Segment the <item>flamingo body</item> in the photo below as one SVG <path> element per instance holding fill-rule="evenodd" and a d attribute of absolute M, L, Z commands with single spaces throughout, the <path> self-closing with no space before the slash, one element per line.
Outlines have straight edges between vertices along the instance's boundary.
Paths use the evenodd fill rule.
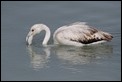
<path fill-rule="evenodd" d="M 94 28 L 93 27 L 88 25 L 84 22 L 78 22 L 68 25 L 63 26 L 59 28 L 55 31 L 53 36 L 54 42 L 54 44 L 65 45 L 80 46 L 95 44 L 106 42 L 112 40 L 113 36 L 110 34 L 106 32 L 100 31 L 102 30 L 96 30 L 98 29 Z M 41 43 L 44 45 L 46 45 L 50 37 L 50 30 L 46 25 L 42 24 L 36 24 L 36 26 L 32 26 L 31 30 L 27 36 L 26 39 L 26 40 L 30 45 L 32 42 L 32 40 L 34 35 L 39 33 L 43 30 L 47 31 L 46 32 L 46 34 L 43 42 Z M 31 35 L 33 36 L 28 36 Z"/>

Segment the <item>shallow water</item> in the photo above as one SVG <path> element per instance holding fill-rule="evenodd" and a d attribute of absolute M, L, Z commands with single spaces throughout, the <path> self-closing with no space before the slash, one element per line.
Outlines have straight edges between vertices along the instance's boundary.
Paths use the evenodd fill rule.
<path fill-rule="evenodd" d="M 44 80 L 51 81 L 59 80 L 64 81 L 64 80 L 69 81 L 77 80 L 86 81 L 98 81 L 96 80 L 105 81 L 103 80 L 112 81 L 121 81 L 121 2 L 117 1 L 112 2 L 112 1 L 85 1 L 43 1 L 38 2 L 24 1 L 2 1 L 1 4 L 1 80 L 4 81 L 31 81 L 40 81 Z M 34 38 L 32 46 L 26 46 L 25 38 L 30 28 L 34 24 L 39 23 L 43 23 L 47 25 L 50 29 L 52 33 L 59 27 L 68 24 L 72 23 L 77 21 L 88 22 L 88 24 L 93 26 L 104 31 L 111 33 L 114 37 L 112 41 L 107 43 L 98 45 L 81 47 L 61 46 L 56 45 L 52 45 L 53 41 L 52 36 L 49 42 L 50 45 L 46 47 L 41 46 L 40 44 L 43 40 L 44 36 L 44 32 L 43 32 L 36 36 Z"/>

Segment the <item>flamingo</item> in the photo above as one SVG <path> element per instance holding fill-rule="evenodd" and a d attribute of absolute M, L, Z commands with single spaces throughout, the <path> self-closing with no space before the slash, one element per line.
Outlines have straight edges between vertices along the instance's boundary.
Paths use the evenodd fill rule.
<path fill-rule="evenodd" d="M 107 42 L 112 40 L 113 36 L 109 33 L 102 31 L 92 27 L 92 26 L 87 25 L 86 22 L 76 22 L 69 25 L 66 25 L 59 28 L 54 32 L 53 36 L 54 44 L 65 45 L 77 46 L 81 46 L 95 44 Z M 36 24 L 32 26 L 27 36 L 26 37 L 26 42 L 27 42 L 29 46 L 30 44 L 31 46 L 32 42 L 34 35 L 38 34 L 43 30 L 45 30 L 46 33 L 44 39 L 42 43 L 42 45 L 46 46 L 50 38 L 51 34 L 50 29 L 44 24 Z"/>

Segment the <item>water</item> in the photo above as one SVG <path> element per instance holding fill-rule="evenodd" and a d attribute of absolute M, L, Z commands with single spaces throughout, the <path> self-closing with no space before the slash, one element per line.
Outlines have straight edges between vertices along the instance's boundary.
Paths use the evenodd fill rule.
<path fill-rule="evenodd" d="M 65 81 L 63 80 L 70 81 L 74 80 L 89 81 L 87 80 L 94 81 L 98 80 L 102 81 L 106 80 L 111 81 L 120 81 L 121 79 L 121 23 L 121 1 L 97 1 L 64 1 L 66 2 L 60 1 L 42 1 L 38 2 L 34 1 L 10 1 L 12 2 L 6 1 L 2 1 L 1 4 L 1 80 L 4 81 L 45 81 L 43 80 L 52 81 L 58 80 Z M 112 41 L 101 45 L 89 46 L 82 47 L 80 48 L 68 46 L 61 46 L 53 45 L 53 41 L 52 36 L 49 42 L 50 45 L 48 47 L 44 47 L 39 44 L 42 42 L 44 37 L 44 32 L 43 32 L 36 36 L 34 38 L 32 46 L 26 46 L 25 38 L 30 28 L 34 24 L 39 23 L 43 23 L 49 26 L 52 34 L 58 27 L 78 21 L 88 22 L 88 24 L 93 26 L 104 31 L 111 33 L 114 37 Z"/>

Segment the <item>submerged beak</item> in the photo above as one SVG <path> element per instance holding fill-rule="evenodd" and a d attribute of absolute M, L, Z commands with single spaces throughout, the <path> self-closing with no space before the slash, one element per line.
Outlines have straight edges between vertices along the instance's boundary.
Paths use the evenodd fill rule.
<path fill-rule="evenodd" d="M 26 37 L 26 41 L 28 45 L 31 45 L 32 43 L 33 37 L 33 33 L 31 32 L 30 31 Z"/>

